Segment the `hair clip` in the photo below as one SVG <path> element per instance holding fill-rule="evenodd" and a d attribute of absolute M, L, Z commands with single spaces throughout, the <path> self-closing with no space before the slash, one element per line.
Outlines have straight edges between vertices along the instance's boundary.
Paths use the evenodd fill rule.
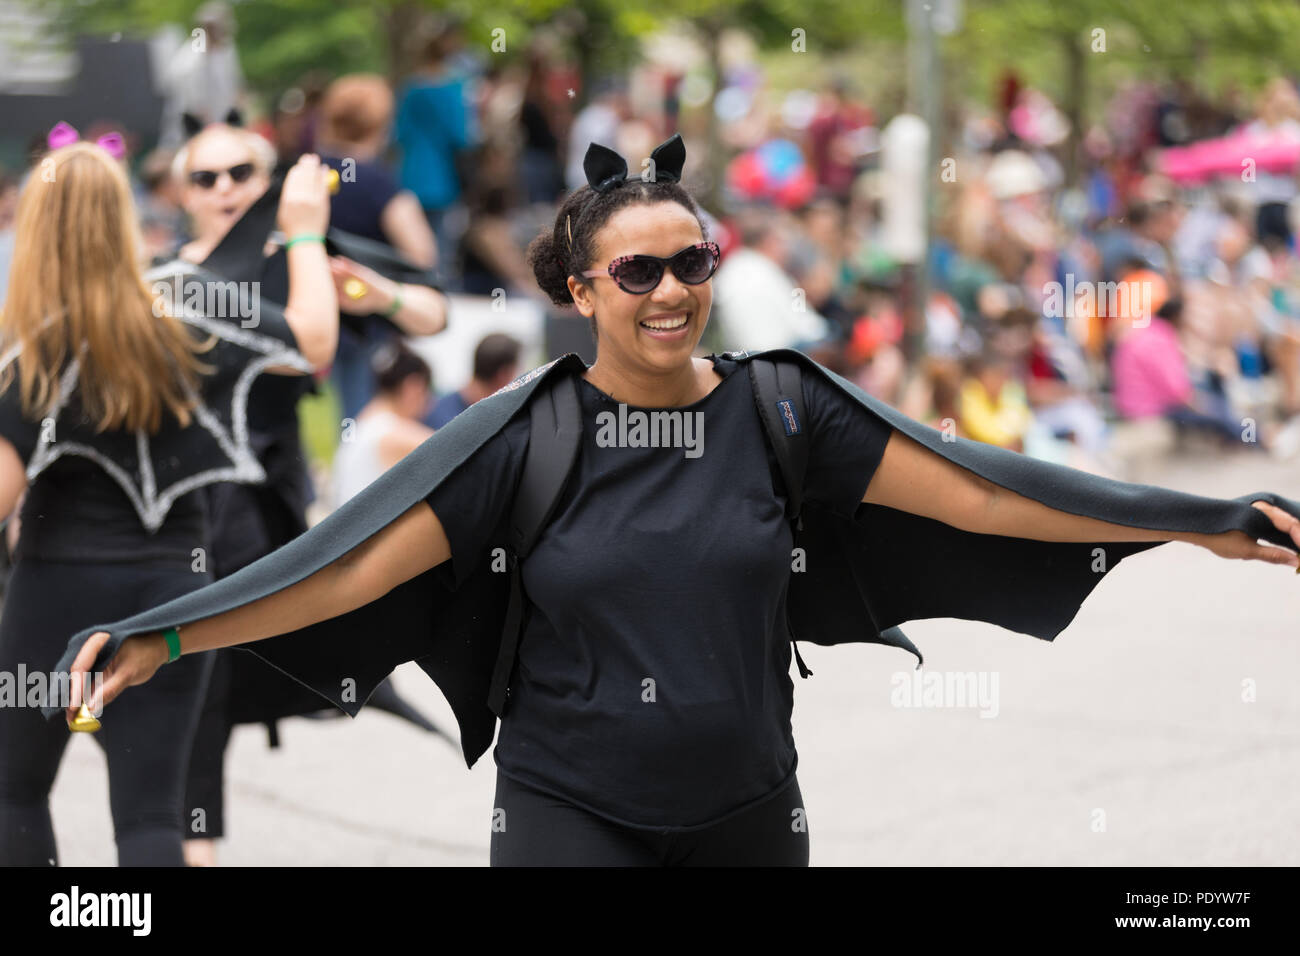
<path fill-rule="evenodd" d="M 569 248 L 572 249 L 573 241 L 572 243 L 571 220 L 571 216 L 566 214 L 566 230 L 568 237 Z"/>
<path fill-rule="evenodd" d="M 58 149 L 81 140 L 79 132 L 68 123 L 60 121 L 51 130 L 47 137 L 47 145 L 52 150 Z M 95 143 L 119 161 L 125 157 L 125 146 L 121 135 L 116 132 L 110 132 L 98 138 Z"/>

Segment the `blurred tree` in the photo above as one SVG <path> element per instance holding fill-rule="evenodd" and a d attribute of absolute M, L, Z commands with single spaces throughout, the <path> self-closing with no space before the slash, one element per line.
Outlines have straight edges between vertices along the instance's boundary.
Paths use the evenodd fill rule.
<path fill-rule="evenodd" d="M 536 29 L 543 26 L 566 46 L 582 77 L 581 103 L 595 75 L 632 66 L 641 40 L 670 19 L 691 23 L 708 53 L 716 83 L 720 75 L 717 41 L 726 28 L 742 27 L 753 32 L 772 74 L 803 86 L 814 86 L 834 57 L 870 58 L 875 51 L 888 62 L 897 62 L 906 36 L 902 0 L 500 0 L 470 7 L 432 0 L 255 0 L 232 4 L 239 27 L 237 41 L 246 82 L 257 93 L 272 97 L 310 70 L 382 72 L 398 81 L 413 65 L 421 29 L 431 16 L 453 10 L 462 14 L 467 42 L 488 57 L 513 59 L 525 53 Z M 1025 83 L 1042 88 L 1060 104 L 1073 126 L 1067 156 L 1072 160 L 1092 108 L 1130 78 L 1189 78 L 1212 89 L 1234 81 L 1251 89 L 1300 62 L 1300 4 L 1294 0 L 1168 0 L 1138 4 L 1128 0 L 965 0 L 961 28 L 942 40 L 946 92 L 989 103 L 1001 72 L 1011 66 Z M 168 22 L 189 28 L 200 0 L 30 0 L 57 13 L 69 29 L 101 33 L 150 31 Z M 710 149 L 710 162 L 724 162 L 721 149 Z M 716 126 L 710 110 L 710 141 L 716 147 Z M 1104 31 L 1104 51 L 1097 49 L 1096 30 Z M 720 183 L 720 166 L 709 179 Z"/>
<path fill-rule="evenodd" d="M 1024 82 L 1041 88 L 1058 102 L 1072 125 L 1066 153 L 1073 179 L 1080 139 L 1088 123 L 1097 119 L 1091 104 L 1103 104 L 1122 84 L 1135 78 L 1160 80 L 1189 79 L 1208 92 L 1231 78 L 1253 87 L 1273 76 L 1290 72 L 1300 53 L 1300 5 L 1292 0 L 1185 0 L 1140 4 L 1125 0 L 1071 0 L 1069 4 L 1027 0 L 968 0 L 963 28 L 943 44 L 945 60 L 961 72 L 967 92 L 980 91 L 989 104 L 999 73 L 1011 67 Z"/>

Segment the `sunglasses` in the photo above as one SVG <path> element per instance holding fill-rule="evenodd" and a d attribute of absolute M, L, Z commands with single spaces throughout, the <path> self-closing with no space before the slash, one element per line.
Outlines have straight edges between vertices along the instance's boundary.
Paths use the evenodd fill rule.
<path fill-rule="evenodd" d="M 720 248 L 716 242 L 701 242 L 687 247 L 670 257 L 664 258 L 642 254 L 628 255 L 614 259 L 609 265 L 607 273 L 624 292 L 636 295 L 645 294 L 654 290 L 662 279 L 666 268 L 670 268 L 679 281 L 688 285 L 698 285 L 708 280 L 715 272 L 720 260 Z M 592 278 L 607 274 L 599 269 L 581 272 L 582 277 Z"/>
<path fill-rule="evenodd" d="M 194 170 L 189 173 L 189 181 L 199 187 L 206 190 L 214 187 L 223 171 L 215 170 Z M 248 180 L 255 172 L 255 166 L 251 163 L 241 163 L 224 171 L 234 183 L 242 183 Z"/>

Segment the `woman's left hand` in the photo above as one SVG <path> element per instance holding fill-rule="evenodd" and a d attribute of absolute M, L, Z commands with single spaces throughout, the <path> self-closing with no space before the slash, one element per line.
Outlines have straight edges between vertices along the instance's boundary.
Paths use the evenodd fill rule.
<path fill-rule="evenodd" d="M 1244 532 L 1235 530 L 1214 535 L 1202 535 L 1199 543 L 1220 557 L 1236 559 L 1259 560 L 1295 568 L 1300 565 L 1300 555 L 1286 548 L 1269 544 L 1260 544 Z M 1297 550 L 1300 550 L 1300 519 L 1267 502 L 1257 501 L 1251 505 L 1262 511 L 1278 529 L 1291 537 Z"/>
<path fill-rule="evenodd" d="M 335 283 L 340 310 L 349 314 L 358 315 L 383 314 L 392 306 L 396 284 L 368 267 L 342 256 L 333 256 L 329 259 L 331 275 Z M 349 296 L 345 287 L 352 279 L 364 285 L 364 291 L 357 299 Z"/>
<path fill-rule="evenodd" d="M 91 634 L 83 645 L 69 669 L 71 699 L 66 709 L 65 720 L 71 727 L 82 704 L 86 704 L 96 715 L 126 689 L 148 681 L 170 656 L 165 637 L 157 632 L 131 636 L 123 641 L 117 652 L 107 664 L 97 682 L 90 670 L 100 652 L 111 636 L 106 630 Z"/>

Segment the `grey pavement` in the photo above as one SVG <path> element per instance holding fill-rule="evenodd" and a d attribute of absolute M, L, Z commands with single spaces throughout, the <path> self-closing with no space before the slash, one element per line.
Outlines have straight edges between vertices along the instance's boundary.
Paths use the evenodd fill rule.
<path fill-rule="evenodd" d="M 902 708 L 891 705 L 894 674 L 910 674 L 912 656 L 880 646 L 799 647 L 814 676 L 796 683 L 794 730 L 814 865 L 1297 865 L 1300 852 L 1300 577 L 1285 568 L 1222 559 L 1190 545 L 1172 542 L 1127 559 L 1098 586 L 1070 626 L 1053 644 L 976 622 L 937 619 L 905 627 L 926 656 L 926 672 L 985 672 L 998 675 L 998 712 L 991 719 L 970 708 Z M 358 719 L 282 722 L 282 749 L 269 751 L 262 728 L 237 728 L 228 758 L 228 838 L 221 843 L 220 862 L 231 865 L 486 865 L 495 771 L 490 750 L 471 772 L 452 746 L 384 713 L 363 712 Z M 68 750 L 51 800 L 62 862 L 72 865 L 114 865 L 103 756 L 89 739 L 77 737 Z M 1300 464 L 1238 453 L 1230 459 L 1173 461 L 1145 479 L 1151 483 L 1224 498 L 1267 489 L 1300 500 Z M 448 707 L 420 669 L 407 664 L 395 675 L 398 688 L 441 725 L 455 729 Z"/>

